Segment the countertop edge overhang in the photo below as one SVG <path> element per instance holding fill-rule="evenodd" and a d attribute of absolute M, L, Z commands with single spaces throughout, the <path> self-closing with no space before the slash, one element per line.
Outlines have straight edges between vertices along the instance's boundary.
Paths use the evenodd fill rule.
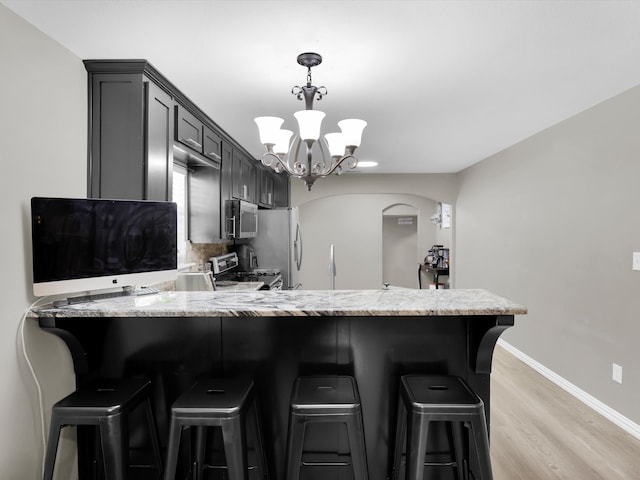
<path fill-rule="evenodd" d="M 331 317 L 396 316 L 457 316 L 520 315 L 527 314 L 527 308 L 482 289 L 452 289 L 424 290 L 399 288 L 386 290 L 299 290 L 224 292 L 183 292 L 169 291 L 156 294 L 139 296 L 127 296 L 81 303 L 55 308 L 51 304 L 34 308 L 28 315 L 33 318 L 75 318 L 180 317 L 287 317 L 292 316 L 309 317 L 326 316 Z"/>

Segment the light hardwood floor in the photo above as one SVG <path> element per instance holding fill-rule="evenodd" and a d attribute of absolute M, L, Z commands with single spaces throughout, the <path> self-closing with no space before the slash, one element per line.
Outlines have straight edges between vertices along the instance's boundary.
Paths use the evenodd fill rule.
<path fill-rule="evenodd" d="M 498 345 L 495 350 L 491 381 L 491 453 L 495 480 L 590 480 L 594 479 L 613 480 L 640 480 L 640 441 L 585 405 L 525 364 Z"/>

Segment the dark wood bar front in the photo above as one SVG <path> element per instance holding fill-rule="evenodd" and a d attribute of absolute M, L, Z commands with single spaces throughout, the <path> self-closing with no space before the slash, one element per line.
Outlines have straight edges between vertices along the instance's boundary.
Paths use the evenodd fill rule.
<path fill-rule="evenodd" d="M 236 293 L 210 292 L 165 292 L 149 298 L 121 298 L 59 308 L 42 308 L 32 314 L 43 329 L 62 338 L 71 351 L 78 385 L 96 377 L 148 376 L 154 384 L 154 402 L 162 443 L 166 445 L 168 415 L 171 402 L 198 378 L 251 373 L 255 379 L 261 411 L 270 479 L 283 479 L 289 403 L 292 385 L 298 375 L 343 374 L 354 376 L 360 389 L 370 479 L 384 480 L 391 474 L 399 377 L 406 373 L 451 374 L 461 376 L 484 401 L 489 420 L 491 360 L 495 343 L 502 332 L 514 324 L 514 315 L 527 313 L 525 308 L 481 290 L 397 290 L 377 291 L 295 291 Z M 346 453 L 344 433 L 334 426 L 314 434 L 310 430 L 309 448 L 315 451 L 336 451 Z M 349 469 L 344 467 L 309 467 L 304 479 L 350 479 Z M 444 468 L 438 478 L 454 478 Z"/>

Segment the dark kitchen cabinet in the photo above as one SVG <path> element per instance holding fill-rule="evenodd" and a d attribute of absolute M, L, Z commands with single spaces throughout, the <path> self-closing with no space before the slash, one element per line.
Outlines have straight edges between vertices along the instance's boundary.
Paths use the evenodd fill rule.
<path fill-rule="evenodd" d="M 258 205 L 263 208 L 281 208 L 290 206 L 290 190 L 289 175 L 285 173 L 277 173 L 271 168 L 259 164 L 256 168 L 258 175 L 258 192 L 257 190 Z"/>
<path fill-rule="evenodd" d="M 175 154 L 177 161 L 184 164 L 188 167 L 189 201 L 189 240 L 195 243 L 215 243 L 227 238 L 226 234 L 223 230 L 224 206 L 221 190 L 222 181 L 221 176 L 221 159 L 222 137 L 180 103 L 177 103 L 175 109 Z"/>
<path fill-rule="evenodd" d="M 288 174 L 284 173 L 277 174 L 274 171 L 273 176 L 273 207 L 277 208 L 288 207 L 290 206 L 290 178 Z"/>
<path fill-rule="evenodd" d="M 216 161 L 221 161 L 222 150 L 222 138 L 215 132 L 211 129 L 205 125 L 203 128 L 203 155 L 207 158 Z"/>
<path fill-rule="evenodd" d="M 203 123 L 201 122 L 183 106 L 179 104 L 175 106 L 176 115 L 175 119 L 176 125 L 176 141 L 190 148 L 199 153 L 202 153 L 203 149 Z"/>
<path fill-rule="evenodd" d="M 232 154 L 232 197 L 238 199 L 244 200 L 252 203 L 256 203 L 256 170 L 255 161 L 243 152 L 237 149 L 233 149 Z"/>
<path fill-rule="evenodd" d="M 274 205 L 274 180 L 275 172 L 270 168 L 261 165 L 256 167 L 258 179 L 258 205 L 267 208 L 272 208 Z"/>
<path fill-rule="evenodd" d="M 89 147 L 88 196 L 94 198 L 134 199 L 164 201 L 171 199 L 173 152 L 173 97 L 147 74 L 145 62 L 136 62 L 125 69 L 118 69 L 122 62 L 110 61 L 85 61 L 85 66 L 89 74 Z"/>
<path fill-rule="evenodd" d="M 146 60 L 107 60 L 84 60 L 89 80 L 89 130 L 88 196 L 98 198 L 172 200 L 172 180 L 174 163 L 188 168 L 189 214 L 189 239 L 198 243 L 211 243 L 229 240 L 224 210 L 225 201 L 236 197 L 257 204 L 257 186 L 255 162 L 249 153 Z"/>
<path fill-rule="evenodd" d="M 175 140 L 188 148 L 192 151 L 202 155 L 206 158 L 215 162 L 220 162 L 221 158 L 221 145 L 222 139 L 220 135 L 199 120 L 184 107 L 178 103 L 175 108 L 176 135 Z"/>
<path fill-rule="evenodd" d="M 221 166 L 221 187 L 220 191 L 221 205 L 222 210 L 220 232 L 221 238 L 225 239 L 229 238 L 229 234 L 230 230 L 228 221 L 226 217 L 226 202 L 232 199 L 232 180 L 233 152 L 233 148 L 231 144 L 223 140 L 221 148 L 222 155 Z"/>

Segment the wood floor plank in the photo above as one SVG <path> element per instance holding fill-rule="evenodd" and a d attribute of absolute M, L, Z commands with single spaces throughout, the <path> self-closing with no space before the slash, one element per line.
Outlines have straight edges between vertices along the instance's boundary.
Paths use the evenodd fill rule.
<path fill-rule="evenodd" d="M 640 480 L 640 441 L 599 414 L 544 377 L 498 345 L 495 350 L 491 381 L 491 453 L 495 480 Z"/>

